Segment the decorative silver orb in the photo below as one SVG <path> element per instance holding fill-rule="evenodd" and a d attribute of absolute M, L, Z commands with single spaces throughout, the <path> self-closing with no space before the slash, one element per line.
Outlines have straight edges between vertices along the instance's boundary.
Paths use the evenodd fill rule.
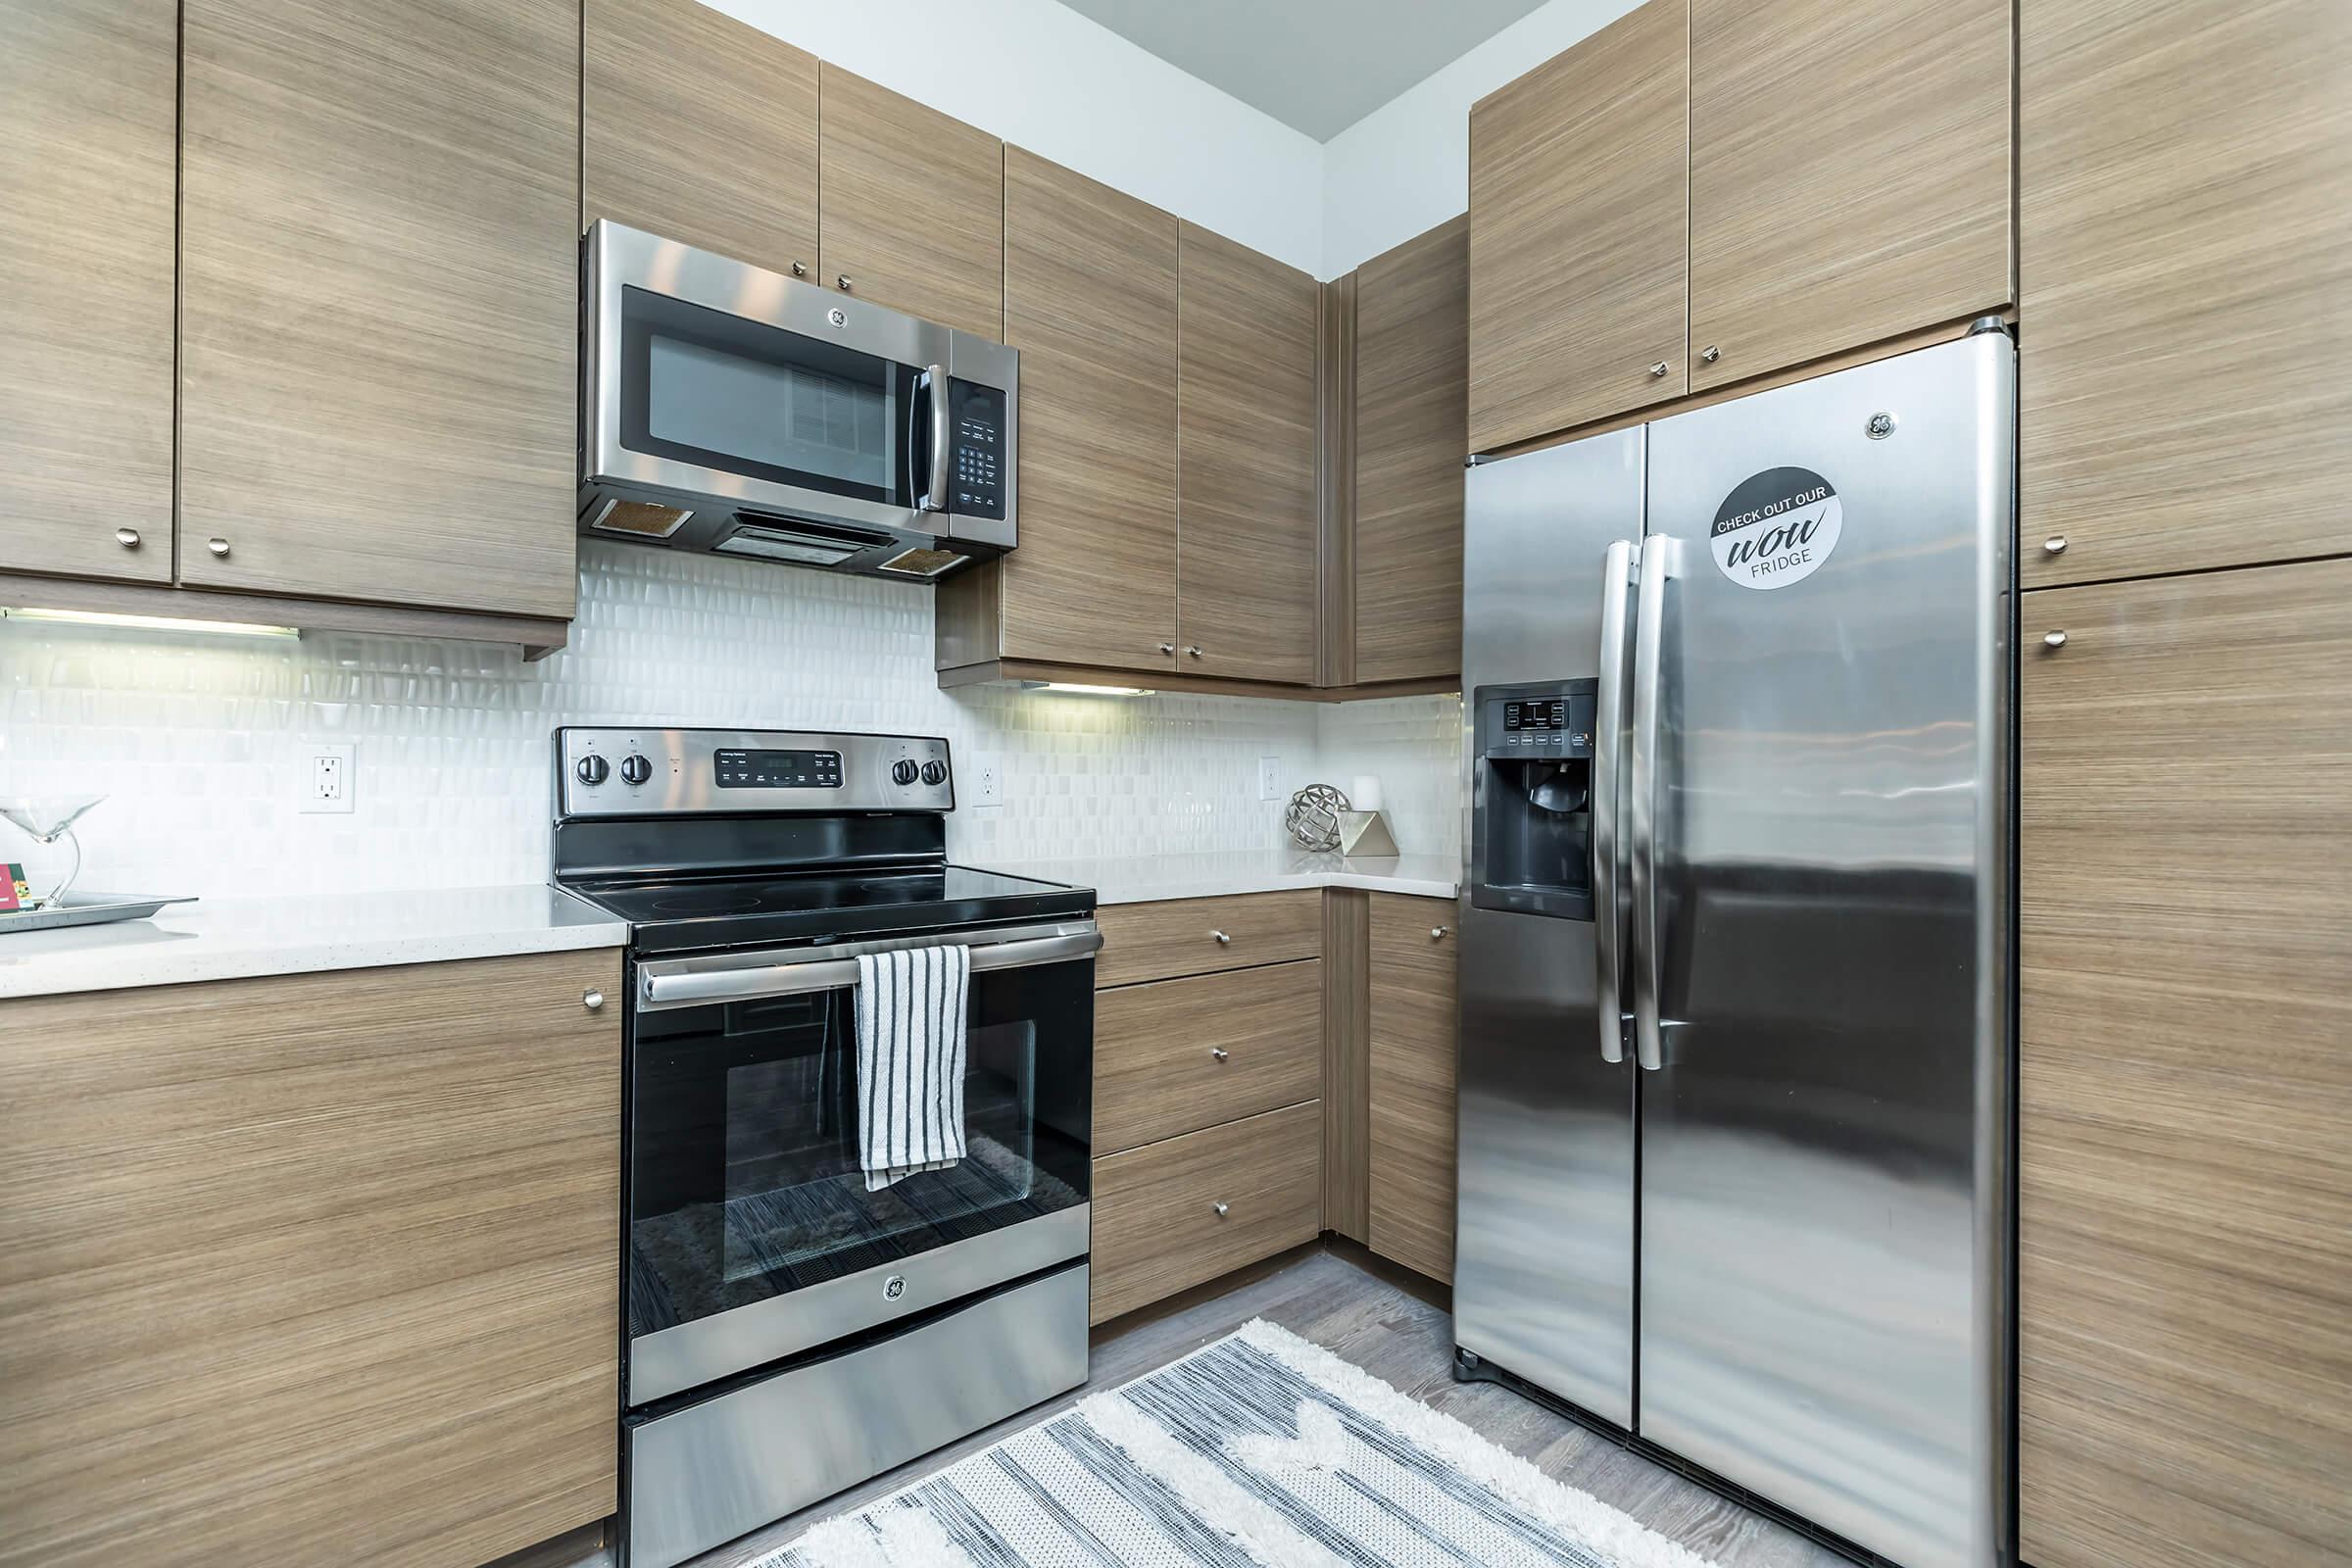
<path fill-rule="evenodd" d="M 1330 851 L 1339 847 L 1339 814 L 1349 809 L 1349 802 L 1342 791 L 1328 784 L 1310 784 L 1298 791 L 1290 800 L 1285 815 L 1285 827 L 1294 841 L 1309 851 Z"/>

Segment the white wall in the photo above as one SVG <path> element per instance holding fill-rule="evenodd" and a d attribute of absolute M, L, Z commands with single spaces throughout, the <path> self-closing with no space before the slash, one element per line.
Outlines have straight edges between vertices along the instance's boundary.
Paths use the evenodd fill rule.
<path fill-rule="evenodd" d="M 1633 9 L 1640 0 L 1551 0 L 1341 132 L 1323 147 L 1321 276 L 1338 277 L 1362 262 L 1467 210 L 1468 111 L 1473 103 Z"/>
<path fill-rule="evenodd" d="M 1323 262 L 1323 148 L 1313 140 L 1158 58 L 1054 0 L 706 0 L 720 10 L 882 85 L 1309 272 Z"/>

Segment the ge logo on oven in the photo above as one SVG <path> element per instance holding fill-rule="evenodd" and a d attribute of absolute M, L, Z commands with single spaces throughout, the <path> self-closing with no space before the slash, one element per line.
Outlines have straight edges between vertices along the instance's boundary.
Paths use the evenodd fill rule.
<path fill-rule="evenodd" d="M 898 1300 L 904 1296 L 906 1289 L 906 1281 L 903 1276 L 890 1276 L 883 1284 L 883 1295 L 887 1300 Z"/>

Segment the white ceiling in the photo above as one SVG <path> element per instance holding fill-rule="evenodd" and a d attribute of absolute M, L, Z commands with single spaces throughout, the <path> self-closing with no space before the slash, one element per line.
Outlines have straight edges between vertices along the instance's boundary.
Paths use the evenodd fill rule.
<path fill-rule="evenodd" d="M 1322 142 L 1541 5 L 1544 0 L 1062 0 L 1066 5 L 1167 62 Z"/>

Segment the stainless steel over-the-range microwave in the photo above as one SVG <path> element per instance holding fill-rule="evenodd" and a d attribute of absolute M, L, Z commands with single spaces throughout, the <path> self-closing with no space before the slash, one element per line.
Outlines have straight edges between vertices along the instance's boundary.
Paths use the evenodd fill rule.
<path fill-rule="evenodd" d="M 1016 545 L 1017 353 L 1007 347 L 819 286 L 601 220 L 583 240 L 579 527 L 582 534 L 901 578 L 934 579 Z"/>

